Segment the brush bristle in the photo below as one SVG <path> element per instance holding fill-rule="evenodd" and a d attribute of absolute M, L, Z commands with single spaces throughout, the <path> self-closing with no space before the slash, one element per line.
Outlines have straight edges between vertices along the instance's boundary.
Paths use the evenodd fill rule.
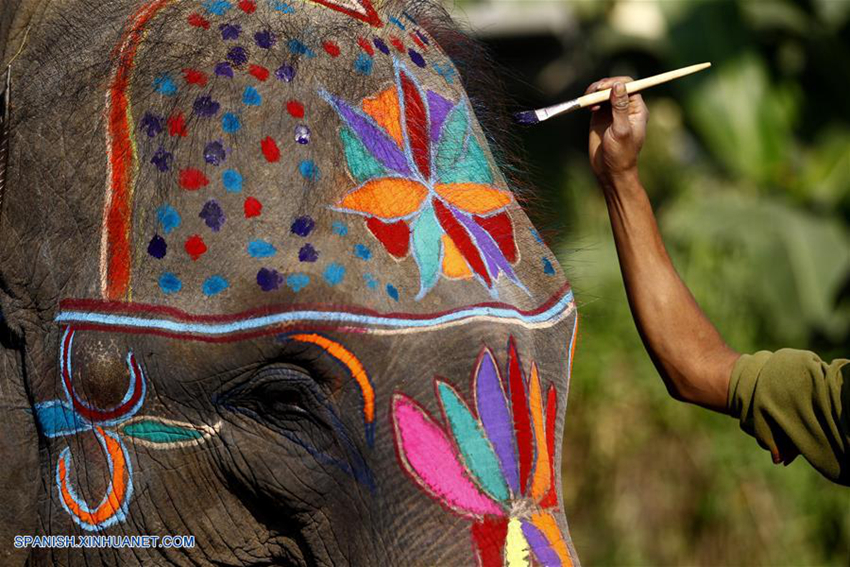
<path fill-rule="evenodd" d="M 537 116 L 536 111 L 531 110 L 527 111 L 519 112 L 514 114 L 514 119 L 517 123 L 522 124 L 528 125 L 535 124 L 539 122 L 539 118 Z"/>

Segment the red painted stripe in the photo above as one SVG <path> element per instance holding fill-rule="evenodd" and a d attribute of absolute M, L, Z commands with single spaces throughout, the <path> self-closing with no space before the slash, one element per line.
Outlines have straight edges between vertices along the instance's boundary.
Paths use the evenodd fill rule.
<path fill-rule="evenodd" d="M 222 336 L 199 335 L 188 333 L 180 333 L 156 329 L 94 324 L 75 324 L 74 328 L 78 331 L 118 333 L 122 334 L 152 336 L 186 341 L 216 344 L 232 343 L 285 333 L 333 332 L 357 334 L 364 334 L 368 332 L 365 328 L 353 327 L 311 326 L 307 327 L 288 325 L 283 325 L 268 327 L 255 331 L 239 333 Z"/>
<path fill-rule="evenodd" d="M 430 160 L 430 139 L 427 114 L 424 103 L 416 86 L 408 75 L 403 70 L 399 72 L 404 101 L 405 123 L 408 138 L 415 163 L 424 179 L 430 179 L 431 175 Z"/>
<path fill-rule="evenodd" d="M 488 287 L 491 287 L 492 282 L 483 260 L 479 252 L 477 247 L 463 226 L 456 220 L 451 212 L 440 200 L 435 198 L 433 202 L 437 218 L 442 228 L 453 240 L 473 271 L 483 279 Z"/>
<path fill-rule="evenodd" d="M 343 5 L 338 3 L 333 0 L 311 0 L 317 3 L 339 12 L 343 13 L 351 17 L 369 24 L 374 27 L 379 28 L 383 27 L 383 23 L 380 18 L 377 12 L 372 5 L 370 0 L 357 0 L 358 4 L 363 8 L 365 13 L 361 13 L 357 11 L 350 9 Z"/>
<path fill-rule="evenodd" d="M 374 56 L 374 49 L 370 42 L 368 42 L 364 37 L 359 37 L 358 42 L 359 46 L 370 56 Z"/>
<path fill-rule="evenodd" d="M 509 263 L 514 264 L 518 258 L 518 253 L 514 238 L 514 232 L 512 222 L 507 212 L 503 212 L 488 217 L 474 216 L 475 222 L 489 233 Z"/>
<path fill-rule="evenodd" d="M 532 469 L 534 454 L 534 439 L 527 399 L 526 386 L 522 371 L 521 364 L 514 339 L 510 336 L 508 349 L 509 353 L 508 372 L 514 425 L 519 455 L 520 475 L 520 492 L 525 495 Z"/>
<path fill-rule="evenodd" d="M 507 531 L 507 525 L 508 523 L 506 519 L 496 519 L 486 518 L 473 524 L 471 528 L 471 532 L 478 558 L 480 567 L 503 567 L 504 563 L 503 552 Z"/>
<path fill-rule="evenodd" d="M 158 305 L 89 299 L 65 299 L 60 301 L 60 311 L 70 311 L 135 315 L 164 316 L 184 322 L 228 323 L 254 317 L 304 310 L 310 310 L 330 312 L 336 311 L 398 319 L 432 319 L 473 308 L 486 307 L 500 309 L 510 309 L 523 316 L 532 316 L 547 310 L 560 300 L 570 289 L 569 284 L 565 284 L 560 290 L 537 308 L 529 310 L 521 310 L 512 305 L 500 302 L 487 302 L 474 304 L 440 312 L 426 313 L 382 312 L 365 308 L 359 308 L 348 305 L 318 304 L 309 303 L 305 304 L 272 305 L 231 314 L 211 315 L 192 314 L 172 307 Z"/>
<path fill-rule="evenodd" d="M 545 427 L 547 448 L 548 446 L 550 469 L 550 487 L 548 493 L 540 500 L 540 506 L 544 508 L 552 507 L 557 505 L 556 477 L 555 462 L 556 464 L 555 451 L 555 430 L 557 414 L 557 392 L 554 386 L 550 385 L 547 393 L 546 412 L 546 422 Z"/>
<path fill-rule="evenodd" d="M 132 18 L 130 26 L 123 36 L 118 49 L 118 63 L 109 88 L 110 101 L 107 125 L 110 142 L 108 157 L 110 170 L 109 191 L 105 206 L 104 221 L 106 256 L 103 296 L 107 299 L 114 300 L 126 297 L 129 290 L 131 258 L 130 230 L 132 209 L 133 170 L 136 158 L 130 134 L 129 102 L 128 91 L 137 49 L 143 38 L 145 28 L 161 9 L 168 5 L 172 0 L 156 0 L 139 9 Z"/>

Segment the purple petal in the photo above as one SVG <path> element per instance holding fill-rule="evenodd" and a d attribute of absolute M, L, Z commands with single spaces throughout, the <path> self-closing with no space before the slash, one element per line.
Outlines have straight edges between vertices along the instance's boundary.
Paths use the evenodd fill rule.
<path fill-rule="evenodd" d="M 560 558 L 556 552 L 550 546 L 548 540 L 540 530 L 529 522 L 522 520 L 521 523 L 523 533 L 539 563 L 548 567 L 558 567 L 562 565 Z"/>
<path fill-rule="evenodd" d="M 515 445 L 511 416 L 495 363 L 489 350 L 485 349 L 482 353 L 475 378 L 476 407 L 487 436 L 493 447 L 499 459 L 502 473 L 514 495 L 520 494 Z"/>
<path fill-rule="evenodd" d="M 471 218 L 453 207 L 449 207 L 452 213 L 471 235 L 483 257 L 492 278 L 495 282 L 498 276 L 500 271 L 504 272 L 510 279 L 516 283 L 520 283 L 510 264 L 501 252 L 497 245 L 490 235 Z"/>
<path fill-rule="evenodd" d="M 340 115 L 354 131 L 373 156 L 379 160 L 384 166 L 402 175 L 410 176 L 412 172 L 406 157 L 395 141 L 388 136 L 367 118 L 338 98 L 328 95 L 327 99 L 335 108 Z"/>
<path fill-rule="evenodd" d="M 451 102 L 437 93 L 429 90 L 427 96 L 431 128 L 430 136 L 432 141 L 436 143 L 439 139 L 442 126 L 445 119 L 450 111 L 455 105 Z"/>

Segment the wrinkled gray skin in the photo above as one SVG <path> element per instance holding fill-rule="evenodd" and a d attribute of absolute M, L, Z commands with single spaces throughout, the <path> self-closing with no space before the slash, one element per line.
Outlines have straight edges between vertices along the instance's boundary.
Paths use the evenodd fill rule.
<path fill-rule="evenodd" d="M 442 376 L 471 404 L 470 376 L 481 348 L 490 347 L 502 372 L 506 366 L 508 337 L 514 336 L 525 373 L 536 360 L 544 387 L 554 383 L 558 397 L 556 448 L 560 446 L 568 383 L 568 352 L 575 314 L 548 328 L 530 329 L 506 323 L 480 321 L 432 332 L 397 335 L 348 334 L 330 329 L 325 333 L 357 356 L 375 383 L 375 441 L 373 449 L 364 442 L 360 395 L 353 380 L 319 349 L 265 336 L 232 343 L 214 344 L 123 333 L 79 332 L 73 348 L 76 387 L 85 400 L 102 408 L 117 404 L 127 387 L 126 353 L 134 352 L 147 377 L 147 394 L 140 414 L 208 425 L 222 422 L 217 434 L 200 446 L 162 451 L 128 442 L 134 489 L 126 519 L 102 530 L 107 534 L 194 534 L 197 547 L 186 550 L 144 549 L 117 550 L 13 549 L 13 535 L 86 534 L 61 506 L 55 480 L 57 459 L 65 446 L 71 449 L 74 487 L 94 506 L 103 497 L 107 478 L 102 451 L 90 433 L 47 440 L 40 432 L 32 410 L 36 403 L 63 398 L 58 363 L 60 328 L 54 321 L 60 299 L 101 299 L 98 269 L 106 169 L 103 103 L 114 61 L 111 55 L 130 16 L 142 3 L 136 0 L 80 1 L 3 0 L 0 16 L 0 59 L 4 68 L 27 40 L 13 66 L 11 150 L 5 201 L 0 217 L 0 464 L 0 564 L 121 565 L 131 564 L 224 565 L 472 565 L 476 561 L 470 533 L 471 521 L 442 507 L 403 472 L 394 444 L 390 410 L 393 393 L 403 393 L 439 417 L 432 378 Z M 196 314 L 226 314 L 294 302 L 357 306 L 383 312 L 436 312 L 494 300 L 480 282 L 441 279 L 423 299 L 416 299 L 419 273 L 413 259 L 394 261 L 365 229 L 361 217 L 328 209 L 355 185 L 346 172 L 337 134 L 339 118 L 315 93 L 322 87 L 353 104 L 392 84 L 392 65 L 378 52 L 370 79 L 351 73 L 357 35 L 390 35 L 389 26 L 377 31 L 356 20 L 302 0 L 295 0 L 297 25 L 282 26 L 266 11 L 253 16 L 276 31 L 280 43 L 306 29 L 309 37 L 334 37 L 343 47 L 344 65 L 333 66 L 321 51 L 288 96 L 262 91 L 269 102 L 243 123 L 244 145 L 258 148 L 240 162 L 240 169 L 259 185 L 284 187 L 265 196 L 263 233 L 287 234 L 293 217 L 308 214 L 318 221 L 314 243 L 323 255 L 315 268 L 301 266 L 313 282 L 296 297 L 285 288 L 269 294 L 256 286 L 257 262 L 243 253 L 249 225 L 237 223 L 241 198 L 228 209 L 230 230 L 214 235 L 188 209 L 200 206 L 195 194 L 175 189 L 171 200 L 191 229 L 209 236 L 210 254 L 193 264 L 175 239 L 166 262 L 180 254 L 186 292 L 166 297 L 155 284 L 161 268 L 144 251 L 157 226 L 154 211 L 162 204 L 162 179 L 148 174 L 151 148 L 138 131 L 140 173 L 135 186 L 133 233 L 133 302 L 178 308 Z M 203 37 L 184 23 L 200 3 L 184 0 L 173 5 L 149 31 L 139 55 L 131 95 L 137 121 L 146 107 L 168 112 L 149 86 L 160 69 L 211 68 L 221 43 L 215 24 Z M 258 140 L 281 126 L 282 102 L 293 96 L 306 102 L 315 139 L 308 148 L 322 172 L 322 180 L 304 190 L 286 149 L 281 162 L 290 169 L 274 170 L 260 156 Z M 528 293 L 501 277 L 496 285 L 498 300 L 528 311 L 542 304 L 567 282 L 560 271 L 544 275 L 539 263 L 550 252 L 532 238 L 528 221 L 516 203 L 509 205 L 521 257 L 515 268 Z M 371 245 L 373 272 L 403 290 L 399 303 L 366 291 L 350 248 L 358 241 Z M 296 437 L 341 461 L 362 457 L 374 483 L 374 491 L 290 441 Z M 226 270 L 232 287 L 213 300 L 196 291 L 209 271 L 209 261 Z M 322 284 L 323 258 L 345 256 L 350 267 L 344 283 L 333 287 Z M 450 85 L 415 69 L 418 79 L 456 101 L 465 95 L 458 81 Z M 245 79 L 237 87 L 214 81 L 208 89 L 215 97 L 238 105 Z M 200 149 L 215 127 L 196 121 L 186 144 Z M 347 450 L 338 430 L 328 426 L 327 405 L 332 406 L 355 449 Z M 328 228 L 336 220 L 347 222 L 352 236 L 342 242 Z M 299 261 L 289 256 L 275 264 L 281 272 Z M 560 530 L 569 542 L 565 517 L 556 512 Z M 176 103 L 191 109 L 192 100 L 178 97 Z M 381 7 L 379 11 L 400 13 L 401 7 Z"/>

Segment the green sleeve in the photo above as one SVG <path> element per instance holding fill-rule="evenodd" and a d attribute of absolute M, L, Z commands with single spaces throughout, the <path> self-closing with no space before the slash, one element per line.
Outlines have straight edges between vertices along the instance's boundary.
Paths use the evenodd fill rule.
<path fill-rule="evenodd" d="M 850 486 L 850 359 L 837 359 L 829 365 L 812 352 L 789 349 L 783 349 L 774 353 L 762 351 L 752 355 L 743 355 L 735 364 L 730 381 L 727 403 L 728 412 L 740 421 L 741 428 L 758 440 L 759 444 L 770 451 L 775 462 L 789 463 L 800 453 L 819 471 L 833 482 Z"/>

